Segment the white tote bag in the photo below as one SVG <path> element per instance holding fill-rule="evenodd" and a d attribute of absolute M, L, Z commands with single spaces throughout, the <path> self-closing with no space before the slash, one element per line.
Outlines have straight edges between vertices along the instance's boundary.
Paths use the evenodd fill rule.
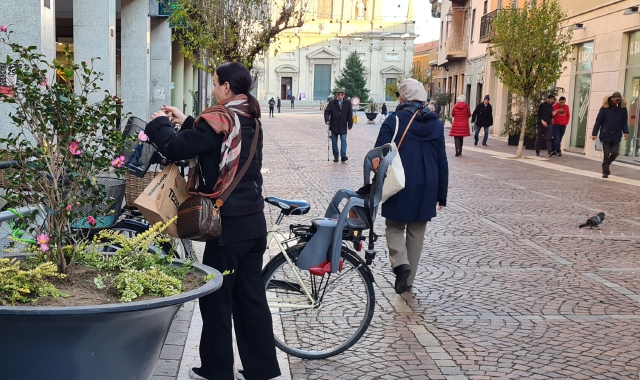
<path fill-rule="evenodd" d="M 405 187 L 405 179 L 404 170 L 399 152 L 398 152 L 390 164 L 387 168 L 382 190 L 382 195 L 381 202 L 384 203 L 389 198 L 397 193 Z M 396 122 L 395 131 L 391 142 L 395 147 L 395 140 L 399 126 L 399 120 L 396 115 Z"/>
<path fill-rule="evenodd" d="M 418 112 L 415 112 L 405 130 L 399 143 L 397 146 L 398 152 L 390 164 L 387 168 L 386 175 L 383 185 L 381 202 L 384 203 L 389 198 L 397 193 L 405 187 L 405 176 L 403 164 L 399 153 L 399 149 L 414 119 Z M 399 120 L 396 115 L 396 125 L 393 137 L 390 143 L 395 145 L 395 140 L 399 126 Z"/>

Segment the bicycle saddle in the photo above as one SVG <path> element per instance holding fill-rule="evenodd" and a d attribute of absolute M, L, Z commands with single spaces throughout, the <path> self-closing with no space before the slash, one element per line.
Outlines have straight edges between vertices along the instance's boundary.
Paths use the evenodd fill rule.
<path fill-rule="evenodd" d="M 309 203 L 303 200 L 287 200 L 275 197 L 266 197 L 265 201 L 270 204 L 280 208 L 282 213 L 287 216 L 292 215 L 303 215 L 309 212 L 310 208 Z"/>

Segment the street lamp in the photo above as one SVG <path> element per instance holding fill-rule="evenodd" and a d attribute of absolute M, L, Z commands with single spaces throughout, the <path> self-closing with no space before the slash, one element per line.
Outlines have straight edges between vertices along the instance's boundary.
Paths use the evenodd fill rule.
<path fill-rule="evenodd" d="M 446 20 L 447 22 L 451 22 L 452 20 L 453 14 L 451 10 L 451 8 L 446 15 L 444 16 L 446 16 Z"/>

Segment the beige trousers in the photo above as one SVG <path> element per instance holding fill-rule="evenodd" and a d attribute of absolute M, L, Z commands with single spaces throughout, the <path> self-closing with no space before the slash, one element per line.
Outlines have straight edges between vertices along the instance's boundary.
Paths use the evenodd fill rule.
<path fill-rule="evenodd" d="M 419 263 L 424 242 L 424 238 L 427 222 L 410 222 L 412 223 L 396 222 L 386 218 L 386 238 L 389 251 L 389 257 L 392 269 L 403 264 L 408 264 L 411 269 L 411 274 L 408 279 L 407 284 L 411 287 L 415 278 Z M 406 239 L 405 236 L 405 228 L 406 230 Z"/>

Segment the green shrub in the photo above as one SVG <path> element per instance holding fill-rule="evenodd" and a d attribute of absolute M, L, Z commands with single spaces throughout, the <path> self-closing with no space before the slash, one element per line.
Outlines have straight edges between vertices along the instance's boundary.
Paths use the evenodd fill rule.
<path fill-rule="evenodd" d="M 34 268 L 26 270 L 21 268 L 21 261 L 16 259 L 0 258 L 0 304 L 5 305 L 14 305 L 17 303 L 26 303 L 33 302 L 44 296 L 49 296 L 58 297 L 67 295 L 58 291 L 53 284 L 49 282 L 49 278 L 66 278 L 65 274 L 59 274 L 55 263 L 51 262 L 42 263 Z"/>

